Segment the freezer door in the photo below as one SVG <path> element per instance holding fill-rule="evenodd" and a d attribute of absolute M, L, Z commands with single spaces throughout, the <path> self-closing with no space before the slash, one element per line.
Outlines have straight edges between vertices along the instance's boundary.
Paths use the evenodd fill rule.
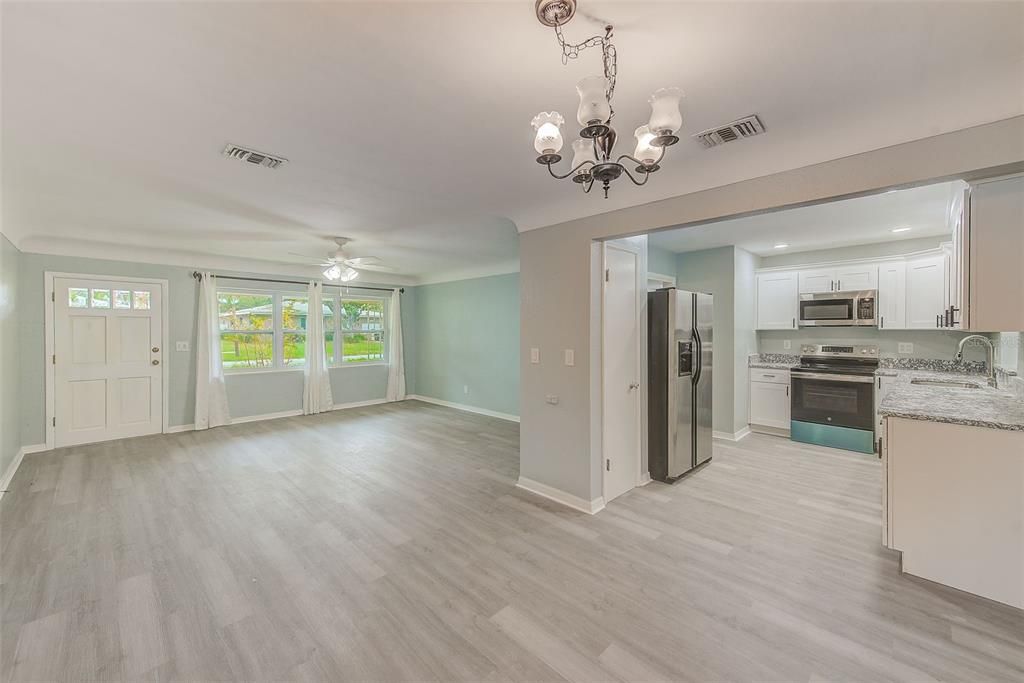
<path fill-rule="evenodd" d="M 696 347 L 694 387 L 695 423 L 695 439 L 693 467 L 712 459 L 712 394 L 713 336 L 713 296 L 709 294 L 695 293 L 695 317 Z"/>
<path fill-rule="evenodd" d="M 670 299 L 670 372 L 667 380 L 669 384 L 669 419 L 668 478 L 676 478 L 693 468 L 693 374 L 696 369 L 697 352 L 693 345 L 694 335 L 694 302 L 693 293 L 673 290 Z"/>

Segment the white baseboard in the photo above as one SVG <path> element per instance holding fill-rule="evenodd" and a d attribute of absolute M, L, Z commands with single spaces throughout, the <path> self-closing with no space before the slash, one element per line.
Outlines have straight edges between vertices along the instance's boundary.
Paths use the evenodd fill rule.
<path fill-rule="evenodd" d="M 736 442 L 741 440 L 750 434 L 752 429 L 748 426 L 734 433 L 729 433 L 717 431 L 713 431 L 713 438 Z"/>
<path fill-rule="evenodd" d="M 167 434 L 182 433 L 180 432 L 194 431 L 194 424 L 190 423 L 190 424 L 179 425 L 171 426 L 166 428 L 163 433 Z"/>
<path fill-rule="evenodd" d="M 301 416 L 303 413 L 302 409 L 255 415 L 235 418 L 232 418 L 230 424 L 241 424 L 287 417 Z"/>
<path fill-rule="evenodd" d="M 383 404 L 389 402 L 385 399 L 372 399 L 368 400 L 341 404 L 336 404 L 330 409 L 333 411 L 361 407 Z"/>
<path fill-rule="evenodd" d="M 602 510 L 606 506 L 602 496 L 588 501 L 558 489 L 521 476 L 516 483 L 517 487 L 584 513 L 592 515 Z"/>
<path fill-rule="evenodd" d="M 640 483 L 639 481 L 638 487 L 645 486 L 649 484 L 653 481 L 651 477 L 649 472 L 644 472 L 641 476 Z"/>
<path fill-rule="evenodd" d="M 47 450 L 46 443 L 23 446 L 17 450 L 15 456 L 0 480 L 0 500 L 6 492 L 23 460 L 25 455 L 40 452 Z"/>
<path fill-rule="evenodd" d="M 421 395 L 408 395 L 406 400 L 417 400 L 433 404 L 464 411 L 488 416 L 515 422 L 520 422 L 520 416 L 514 415 L 468 405 L 451 402 Z"/>

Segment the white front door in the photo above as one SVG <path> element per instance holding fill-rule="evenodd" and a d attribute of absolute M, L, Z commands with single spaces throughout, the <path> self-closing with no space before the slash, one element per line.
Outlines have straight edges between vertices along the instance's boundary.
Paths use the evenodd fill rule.
<path fill-rule="evenodd" d="M 607 502 L 635 487 L 638 482 L 640 455 L 640 313 L 638 303 L 637 275 L 639 266 L 639 254 L 607 243 L 605 247 L 605 273 L 603 311 L 603 412 L 604 498 Z"/>
<path fill-rule="evenodd" d="M 55 447 L 59 447 L 162 432 L 162 290 L 159 284 L 73 278 L 54 278 L 54 285 L 54 416 Z"/>

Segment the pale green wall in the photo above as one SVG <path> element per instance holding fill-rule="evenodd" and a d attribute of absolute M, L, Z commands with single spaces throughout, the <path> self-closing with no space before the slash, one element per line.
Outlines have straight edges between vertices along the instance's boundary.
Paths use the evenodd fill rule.
<path fill-rule="evenodd" d="M 416 394 L 514 415 L 519 415 L 519 277 L 517 273 L 415 287 L 415 336 Z"/>
<path fill-rule="evenodd" d="M 648 245 L 647 250 L 647 272 L 663 275 L 674 275 L 677 271 L 677 254 L 668 250 Z"/>
<path fill-rule="evenodd" d="M 734 383 L 735 379 L 734 348 L 735 319 L 734 300 L 735 248 L 730 246 L 713 249 L 682 253 L 677 256 L 677 289 L 702 292 L 713 294 L 713 338 L 712 387 L 713 429 L 719 432 L 734 433 Z"/>
<path fill-rule="evenodd" d="M 6 473 L 22 444 L 19 406 L 20 390 L 19 316 L 28 308 L 22 304 L 17 280 L 23 255 L 0 233 L 0 476 Z"/>
<path fill-rule="evenodd" d="M 168 279 L 169 348 L 164 357 L 168 366 L 168 398 L 169 426 L 192 424 L 194 415 L 195 337 L 197 282 L 191 277 L 192 268 L 37 254 L 22 254 L 18 281 L 19 299 L 24 302 L 42 302 L 44 298 L 44 275 L 46 271 L 131 277 Z M 23 445 L 38 444 L 45 442 L 44 345 L 44 306 L 27 304 L 19 309 L 22 322 L 20 333 L 21 441 Z M 234 418 L 301 409 L 303 376 L 301 371 L 276 372 L 228 375 L 227 382 L 230 410 Z M 387 374 L 386 366 L 331 369 L 332 390 L 336 404 L 384 398 Z M 414 303 L 407 290 L 403 303 L 403 328 L 413 326 Z M 415 363 L 407 362 L 413 354 L 406 336 L 407 382 L 411 394 L 415 389 Z M 173 352 L 175 341 L 189 341 L 190 352 Z M 236 272 L 228 274 L 254 276 L 258 274 Z M 275 285 L 259 285 L 270 289 Z"/>

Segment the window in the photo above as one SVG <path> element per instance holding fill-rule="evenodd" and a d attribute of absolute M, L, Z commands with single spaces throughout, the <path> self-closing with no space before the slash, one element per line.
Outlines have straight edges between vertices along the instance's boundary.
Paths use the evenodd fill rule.
<path fill-rule="evenodd" d="M 222 361 L 226 371 L 293 369 L 304 367 L 308 322 L 308 297 L 304 294 L 270 291 L 218 290 Z M 325 353 L 329 366 L 336 367 L 352 364 L 385 363 L 386 299 L 365 297 L 353 298 L 325 292 L 322 314 L 324 323 Z"/>
<path fill-rule="evenodd" d="M 140 291 L 95 289 L 68 287 L 68 307 L 75 308 L 127 309 L 146 310 L 151 309 L 151 293 L 147 291 Z"/>

